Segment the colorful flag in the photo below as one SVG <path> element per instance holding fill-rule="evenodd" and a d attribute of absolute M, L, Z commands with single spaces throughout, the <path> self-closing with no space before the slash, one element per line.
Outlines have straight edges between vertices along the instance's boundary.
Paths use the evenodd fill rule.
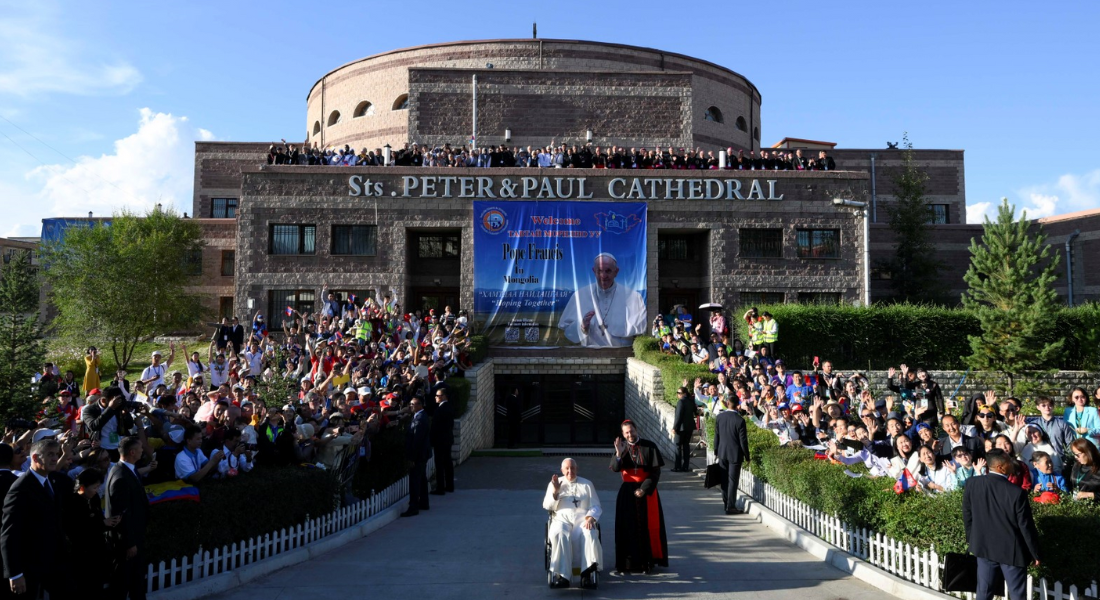
<path fill-rule="evenodd" d="M 294 311 L 292 307 L 291 306 L 287 306 L 285 310 L 286 315 L 288 316 L 292 316 Z"/>
<path fill-rule="evenodd" d="M 908 469 L 905 469 L 895 484 L 894 488 L 895 494 L 901 494 L 917 486 L 917 481 Z"/>
<path fill-rule="evenodd" d="M 200 500 L 198 488 L 181 480 L 177 480 L 167 482 L 147 485 L 145 488 L 150 505 L 171 501 L 182 500 L 197 502 Z"/>
<path fill-rule="evenodd" d="M 348 301 L 353 304 L 356 302 L 357 298 L 355 294 L 349 294 Z"/>

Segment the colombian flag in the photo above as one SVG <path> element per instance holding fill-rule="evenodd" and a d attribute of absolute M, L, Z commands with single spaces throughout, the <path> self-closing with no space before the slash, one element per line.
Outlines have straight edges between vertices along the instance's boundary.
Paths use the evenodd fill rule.
<path fill-rule="evenodd" d="M 200 501 L 198 488 L 181 480 L 176 480 L 163 483 L 146 485 L 145 488 L 150 505 L 158 504 L 164 502 L 179 500 L 186 500 L 196 502 Z"/>

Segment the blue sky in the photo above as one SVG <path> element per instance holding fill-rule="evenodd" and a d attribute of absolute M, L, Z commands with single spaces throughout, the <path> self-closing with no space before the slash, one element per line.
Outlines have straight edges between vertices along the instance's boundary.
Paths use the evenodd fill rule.
<path fill-rule="evenodd" d="M 421 3 L 185 2 L 0 2 L 0 168 L 1 236 L 38 235 L 42 217 L 106 214 L 124 207 L 142 210 L 159 202 L 190 211 L 194 140 L 299 141 L 305 136 L 305 97 L 311 85 L 328 70 L 363 56 L 406 46 L 469 39 L 530 37 L 532 20 L 538 20 L 540 37 L 597 40 L 653 47 L 703 58 L 743 73 L 762 91 L 762 140 L 767 146 L 786 136 L 834 141 L 842 147 L 881 148 L 907 131 L 916 148 L 965 149 L 968 211 L 978 217 L 1005 196 L 1035 217 L 1100 207 L 1100 162 L 1091 142 L 1100 138 L 1100 78 L 1098 74 L 1100 2 L 1065 2 L 1042 6 L 1019 2 L 837 2 L 685 3 L 611 2 L 560 5 L 558 11 L 523 3 Z"/>

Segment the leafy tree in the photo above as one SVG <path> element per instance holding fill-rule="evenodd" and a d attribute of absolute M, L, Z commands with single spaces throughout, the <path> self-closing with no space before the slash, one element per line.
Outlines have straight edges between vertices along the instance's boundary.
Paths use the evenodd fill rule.
<path fill-rule="evenodd" d="M 895 237 L 894 255 L 880 263 L 881 268 L 889 275 L 891 286 L 897 294 L 897 300 L 907 302 L 930 302 L 942 299 L 944 290 L 939 278 L 943 263 L 936 259 L 930 223 L 930 208 L 925 199 L 928 175 L 915 165 L 911 142 L 905 133 L 903 140 L 902 166 L 893 176 L 895 204 L 887 206 L 888 223 Z"/>
<path fill-rule="evenodd" d="M 980 322 L 982 331 L 981 336 L 969 336 L 972 353 L 966 360 L 974 369 L 1001 372 L 1005 377 L 1008 393 L 1027 393 L 1036 388 L 1033 382 L 1015 382 L 1023 372 L 1050 371 L 1060 358 L 1065 339 L 1054 339 L 1055 317 L 1060 307 L 1052 284 L 1058 275 L 1059 254 L 1052 253 L 1040 226 L 1036 224 L 1034 233 L 1024 211 L 1019 220 L 1015 220 L 1015 207 L 1003 198 L 995 222 L 984 218 L 984 232 L 980 243 L 976 238 L 971 241 L 971 264 L 964 278 L 969 287 L 962 297 L 964 306 L 974 309 Z"/>
<path fill-rule="evenodd" d="M 42 342 L 41 327 L 39 320 L 39 281 L 36 267 L 32 265 L 30 252 L 15 252 L 10 261 L 0 272 L 0 417 L 4 422 L 13 417 L 34 418 L 37 411 L 37 399 L 31 385 L 31 377 L 42 367 L 46 351 Z"/>
<path fill-rule="evenodd" d="M 156 335 L 194 328 L 203 315 L 201 298 L 187 289 L 196 259 L 201 261 L 202 235 L 200 226 L 176 213 L 159 207 L 142 217 L 128 212 L 114 215 L 110 224 L 95 224 L 89 227 L 68 229 L 60 242 L 45 248 L 45 272 L 51 287 L 51 299 L 59 313 L 52 323 L 58 335 L 83 346 L 93 339 L 110 348 L 117 365 L 123 369 L 129 364 L 137 344 Z"/>

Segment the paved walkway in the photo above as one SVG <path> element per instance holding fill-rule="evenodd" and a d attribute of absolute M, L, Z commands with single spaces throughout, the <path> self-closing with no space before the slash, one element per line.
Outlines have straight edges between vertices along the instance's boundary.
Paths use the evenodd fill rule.
<path fill-rule="evenodd" d="M 722 515 L 720 493 L 702 490 L 701 479 L 693 475 L 666 472 L 660 486 L 669 540 L 670 567 L 650 576 L 612 577 L 605 569 L 599 590 L 550 590 L 546 585 L 543 548 L 545 516 L 540 505 L 546 483 L 561 461 L 557 457 L 534 458 L 473 458 L 455 471 L 458 493 L 431 497 L 432 509 L 410 519 L 400 519 L 375 533 L 318 558 L 214 597 L 227 600 L 292 600 L 346 598 L 414 599 L 418 600 L 504 598 L 756 598 L 878 600 L 886 594 L 825 565 L 747 517 Z M 598 489 L 604 509 L 604 561 L 614 564 L 614 501 L 620 480 L 607 469 L 607 458 L 579 457 L 580 475 L 591 479 Z"/>

